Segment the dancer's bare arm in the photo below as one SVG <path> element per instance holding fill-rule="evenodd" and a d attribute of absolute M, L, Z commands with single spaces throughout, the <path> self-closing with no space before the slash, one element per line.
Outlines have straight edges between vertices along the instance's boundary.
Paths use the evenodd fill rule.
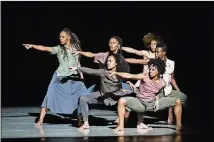
<path fill-rule="evenodd" d="M 27 44 L 23 44 L 23 46 L 27 49 L 33 48 L 37 50 L 49 52 L 52 52 L 52 48 L 50 47 L 45 46 L 41 45 Z"/>

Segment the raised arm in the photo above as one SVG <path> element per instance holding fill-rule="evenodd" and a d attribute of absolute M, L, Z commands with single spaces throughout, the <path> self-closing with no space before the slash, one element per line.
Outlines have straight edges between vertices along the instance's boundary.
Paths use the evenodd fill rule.
<path fill-rule="evenodd" d="M 33 48 L 37 50 L 49 52 L 52 52 L 52 48 L 50 47 L 48 47 L 41 45 L 27 44 L 23 44 L 23 46 L 27 49 Z"/>
<path fill-rule="evenodd" d="M 146 77 L 148 76 L 143 73 L 137 74 L 132 74 L 121 72 L 114 72 L 110 71 L 108 72 L 112 75 L 116 75 L 122 78 L 129 79 L 137 80 L 141 80 L 145 78 Z"/>
<path fill-rule="evenodd" d="M 144 65 L 148 64 L 149 60 L 150 59 L 138 59 L 130 58 L 126 58 L 125 61 L 132 64 L 140 64 Z"/>

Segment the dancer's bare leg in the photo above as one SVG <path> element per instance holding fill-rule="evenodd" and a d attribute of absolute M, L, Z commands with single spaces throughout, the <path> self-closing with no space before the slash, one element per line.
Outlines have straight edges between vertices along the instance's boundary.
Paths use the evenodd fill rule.
<path fill-rule="evenodd" d="M 125 115 L 125 123 L 126 123 L 129 116 L 130 112 L 127 112 L 126 110 Z M 119 124 L 119 117 L 113 122 Z"/>
<path fill-rule="evenodd" d="M 173 115 L 173 107 L 170 107 L 168 111 L 168 121 L 167 119 L 168 124 L 172 124 L 174 120 Z"/>
<path fill-rule="evenodd" d="M 177 125 L 176 130 L 179 131 L 182 129 L 182 125 L 181 121 L 182 117 L 182 105 L 180 100 L 179 98 L 176 102 L 176 106 L 174 107 L 174 111 L 176 119 L 176 127 Z"/>
<path fill-rule="evenodd" d="M 48 110 L 47 108 L 42 108 L 40 113 L 40 117 L 39 120 L 36 125 L 37 127 L 42 126 L 44 118 Z"/>
<path fill-rule="evenodd" d="M 126 100 L 122 98 L 120 98 L 118 102 L 118 109 L 119 123 L 118 127 L 113 130 L 117 132 L 118 131 L 124 131 L 124 121 L 125 111 L 126 107 L 125 109 L 126 104 Z"/>

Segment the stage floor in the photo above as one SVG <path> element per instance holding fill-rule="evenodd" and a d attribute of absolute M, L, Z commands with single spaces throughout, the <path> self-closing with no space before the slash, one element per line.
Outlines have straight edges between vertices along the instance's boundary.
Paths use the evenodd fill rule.
<path fill-rule="evenodd" d="M 77 138 L 77 137 L 86 139 L 89 137 L 104 137 L 109 138 L 113 136 L 163 136 L 160 138 L 166 141 L 171 138 L 170 136 L 181 136 L 175 131 L 176 125 L 169 125 L 163 122 L 161 123 L 156 123 L 150 124 L 153 128 L 153 130 L 142 130 L 144 129 L 139 130 L 133 127 L 125 128 L 125 133 L 121 132 L 117 133 L 113 132 L 113 128 L 117 125 L 110 124 L 116 119 L 117 115 L 115 111 L 108 110 L 104 110 L 92 109 L 90 113 L 90 123 L 91 125 L 90 130 L 78 131 L 76 125 L 76 119 L 68 116 L 62 116 L 48 112 L 46 119 L 42 127 L 40 128 L 35 127 L 35 120 L 39 115 L 40 111 L 40 107 L 3 107 L 2 110 L 2 124 L 1 129 L 2 127 L 1 138 L 7 140 L 7 139 L 28 138 L 40 138 L 42 139 L 54 137 L 57 138 Z M 190 131 L 182 134 L 195 134 L 198 132 L 194 132 L 194 130 L 190 130 Z M 155 117 L 145 116 L 146 118 L 155 120 Z"/>

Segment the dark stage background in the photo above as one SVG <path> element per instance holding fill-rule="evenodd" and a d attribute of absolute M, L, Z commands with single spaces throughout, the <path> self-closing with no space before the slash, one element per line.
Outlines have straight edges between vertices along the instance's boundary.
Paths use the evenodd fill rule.
<path fill-rule="evenodd" d="M 188 95 L 192 110 L 191 113 L 197 116 L 193 119 L 209 122 L 211 103 L 211 82 L 207 77 L 211 76 L 210 64 L 211 58 L 206 42 L 208 42 L 208 36 L 205 32 L 210 25 L 211 16 L 209 10 L 211 3 L 199 2 L 2 2 L 2 92 L 2 106 L 40 106 L 45 95 L 51 78 L 58 65 L 57 57 L 35 50 L 27 50 L 20 44 L 25 43 L 40 44 L 42 45 L 53 46 L 58 44 L 58 35 L 60 30 L 64 27 L 68 27 L 80 38 L 83 51 L 99 52 L 108 50 L 108 40 L 111 36 L 116 35 L 121 36 L 124 42 L 123 46 L 130 46 L 140 50 L 143 49 L 143 45 L 142 36 L 149 32 L 153 32 L 160 36 L 165 41 L 168 46 L 168 58 L 176 62 L 175 75 L 179 88 Z M 92 59 L 82 57 L 82 66 L 97 68 Z M 98 81 L 90 76 L 85 76 L 85 82 L 87 86 Z M 131 65 L 133 74 L 141 71 L 141 67 L 136 65 Z M 125 57 L 137 57 L 130 54 L 124 54 Z"/>

